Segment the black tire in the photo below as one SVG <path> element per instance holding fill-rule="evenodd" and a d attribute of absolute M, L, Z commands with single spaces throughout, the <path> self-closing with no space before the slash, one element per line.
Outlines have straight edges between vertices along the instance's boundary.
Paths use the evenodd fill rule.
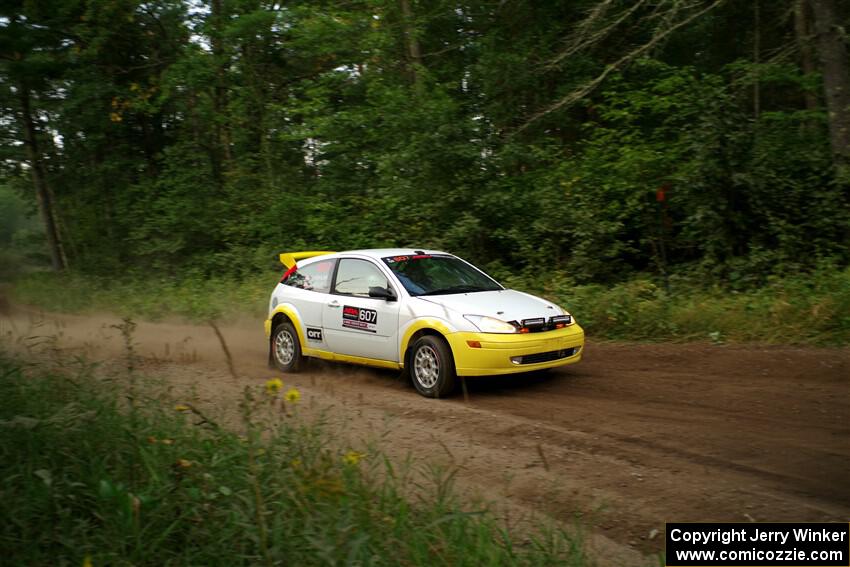
<path fill-rule="evenodd" d="M 415 388 L 421 395 L 431 398 L 440 398 L 449 396 L 455 390 L 456 380 L 455 366 L 451 351 L 447 343 L 442 338 L 430 335 L 426 335 L 416 340 L 411 349 L 406 366 L 407 372 Z"/>
<path fill-rule="evenodd" d="M 272 333 L 270 340 L 270 347 L 271 359 L 275 367 L 283 372 L 294 373 L 299 371 L 303 363 L 303 359 L 301 347 L 297 332 L 291 322 L 285 321 L 276 326 Z"/>

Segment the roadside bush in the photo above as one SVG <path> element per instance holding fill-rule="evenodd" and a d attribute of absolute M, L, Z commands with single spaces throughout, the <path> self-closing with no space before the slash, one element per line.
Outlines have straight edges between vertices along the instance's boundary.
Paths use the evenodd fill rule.
<path fill-rule="evenodd" d="M 13 298 L 20 302 L 62 312 L 111 312 L 120 315 L 154 320 L 177 316 L 195 320 L 246 315 L 259 318 L 264 315 L 270 293 L 280 274 L 270 273 L 247 279 L 231 277 L 209 277 L 192 273 L 171 277 L 128 277 L 124 279 L 106 279 L 74 273 L 65 274 L 43 273 L 32 274 L 17 280 L 12 290 Z"/>
<path fill-rule="evenodd" d="M 719 287 L 700 287 L 689 281 L 671 281 L 669 292 L 660 284 L 647 279 L 638 279 L 608 288 L 596 285 L 567 287 L 548 295 L 572 311 L 591 336 L 612 339 L 663 340 L 710 340 L 716 342 L 752 342 L 812 344 L 847 344 L 850 340 L 850 268 L 842 271 L 827 267 L 809 274 L 800 274 L 783 278 L 771 277 L 766 285 L 743 291 Z"/>
<path fill-rule="evenodd" d="M 835 345 L 850 343 L 850 269 L 841 270 L 827 263 L 812 272 L 768 277 L 766 283 L 755 287 L 704 285 L 698 272 L 671 275 L 668 286 L 646 275 L 612 286 L 596 284 L 578 285 L 562 271 L 544 275 L 511 272 L 503 266 L 492 264 L 487 270 L 507 286 L 547 297 L 571 311 L 594 339 L 747 342 Z M 260 320 L 265 316 L 269 295 L 278 277 L 277 272 L 265 272 L 246 278 L 211 278 L 192 274 L 178 278 L 107 280 L 78 275 L 32 274 L 18 279 L 12 290 L 13 299 L 53 310 L 77 312 L 104 311 L 156 320 L 167 316 L 180 316 L 195 320 L 247 316 Z"/>

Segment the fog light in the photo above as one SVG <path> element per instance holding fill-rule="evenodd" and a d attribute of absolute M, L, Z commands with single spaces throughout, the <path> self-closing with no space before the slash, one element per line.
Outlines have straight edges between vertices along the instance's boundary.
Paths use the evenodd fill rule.
<path fill-rule="evenodd" d="M 560 325 L 564 326 L 572 323 L 572 319 L 571 315 L 563 315 L 559 316 L 555 316 L 551 317 L 549 321 L 556 326 Z"/>

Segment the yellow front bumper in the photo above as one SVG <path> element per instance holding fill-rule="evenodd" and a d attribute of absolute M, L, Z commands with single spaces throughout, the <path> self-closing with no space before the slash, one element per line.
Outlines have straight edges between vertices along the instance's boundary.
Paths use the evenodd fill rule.
<path fill-rule="evenodd" d="M 555 367 L 577 362 L 581 359 L 584 343 L 584 331 L 577 323 L 561 329 L 539 333 L 519 334 L 499 334 L 462 332 L 449 334 L 445 336 L 451 347 L 455 362 L 456 371 L 459 376 L 474 376 L 518 373 Z M 543 362 L 527 364 L 516 364 L 510 359 L 517 357 L 569 349 L 578 347 L 577 351 L 569 357 Z M 481 343 L 480 349 L 469 346 L 469 341 Z"/>

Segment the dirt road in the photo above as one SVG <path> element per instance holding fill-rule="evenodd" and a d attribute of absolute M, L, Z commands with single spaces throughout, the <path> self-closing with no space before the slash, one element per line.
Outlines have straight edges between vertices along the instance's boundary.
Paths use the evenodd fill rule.
<path fill-rule="evenodd" d="M 378 437 L 391 455 L 412 454 L 459 467 L 460 487 L 504 505 L 506 510 L 531 510 L 570 523 L 577 519 L 591 529 L 602 555 L 611 554 L 611 564 L 633 564 L 663 549 L 664 521 L 850 521 L 850 350 L 843 349 L 665 344 L 661 345 L 589 343 L 581 364 L 541 374 L 468 380 L 468 401 L 462 395 L 446 401 L 421 398 L 393 372 L 316 362 L 303 373 L 283 379 L 301 389 L 306 402 L 331 409 L 356 439 Z M 134 335 L 139 354 L 177 383 L 195 383 L 204 402 L 220 408 L 234 407 L 244 383 L 261 382 L 276 374 L 268 369 L 261 321 L 222 325 L 240 380 L 228 376 L 219 344 L 210 328 L 176 323 L 140 324 Z M 46 340 L 64 352 L 84 351 L 93 357 L 114 358 L 123 355 L 122 340 L 109 317 L 41 315 L 29 309 L 0 314 L 0 337 L 22 344 Z"/>

